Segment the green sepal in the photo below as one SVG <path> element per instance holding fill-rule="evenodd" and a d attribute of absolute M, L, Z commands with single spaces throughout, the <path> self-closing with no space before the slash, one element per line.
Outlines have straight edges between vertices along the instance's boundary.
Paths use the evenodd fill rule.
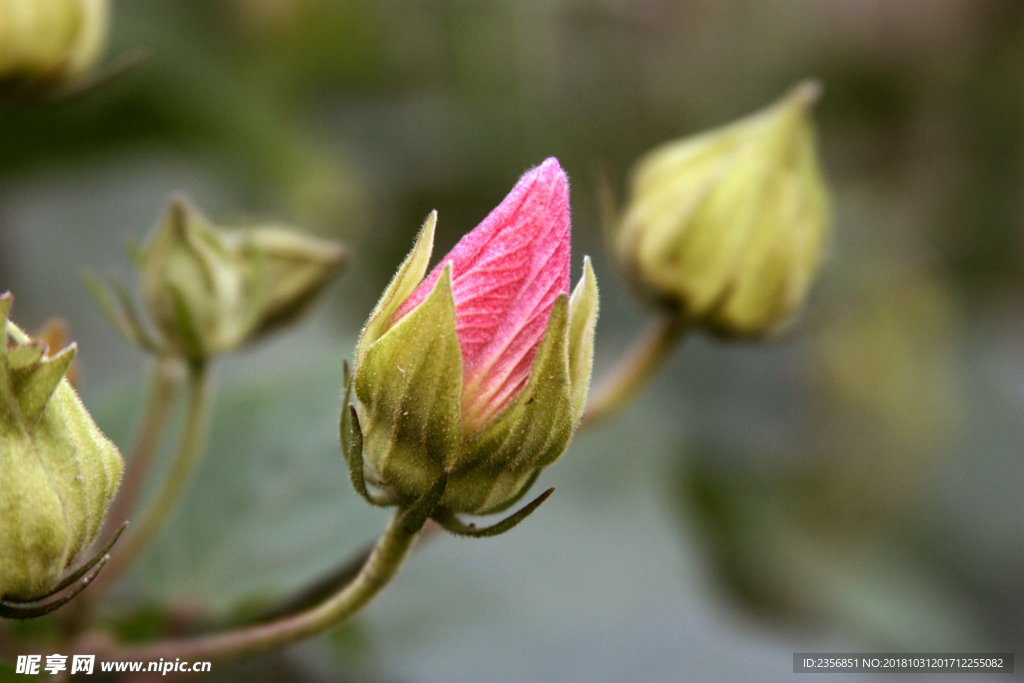
<path fill-rule="evenodd" d="M 426 273 L 432 251 L 437 215 L 437 211 L 432 211 L 428 216 L 417 237 L 413 248 L 402 263 L 369 318 L 360 336 L 356 352 L 356 367 L 361 363 L 370 346 L 386 333 L 389 322 L 394 313 L 414 290 Z"/>
<path fill-rule="evenodd" d="M 0 328 L 5 327 L 13 302 L 13 295 L 8 291 L 0 295 Z M 6 344 L 0 353 L 6 354 Z"/>
<path fill-rule="evenodd" d="M 343 394 L 342 409 L 340 419 L 340 440 L 343 453 L 347 459 L 350 459 L 350 445 L 351 441 L 350 432 L 352 428 L 352 418 L 350 415 L 350 402 L 352 387 L 350 367 L 347 360 L 343 360 Z M 361 433 L 360 436 L 360 452 L 361 450 Z"/>
<path fill-rule="evenodd" d="M 88 561 L 84 563 L 76 570 L 65 577 L 51 592 L 47 597 L 51 596 L 69 587 L 74 583 L 87 574 L 96 566 L 105 561 L 104 559 L 130 524 L 127 520 L 117 529 L 110 541 L 109 541 Z"/>
<path fill-rule="evenodd" d="M 93 272 L 86 270 L 81 272 L 80 276 L 83 283 L 103 314 L 118 333 L 129 342 L 142 346 L 142 340 L 138 330 L 132 327 L 125 314 L 109 291 L 101 278 Z"/>
<path fill-rule="evenodd" d="M 246 261 L 251 263 L 252 289 L 259 294 L 253 297 L 253 339 L 259 338 L 295 321 L 307 311 L 347 260 L 347 251 L 341 244 L 300 234 L 281 227 L 268 225 L 249 228 L 242 233 L 243 251 Z"/>
<path fill-rule="evenodd" d="M 430 488 L 406 510 L 399 523 L 407 533 L 413 534 L 419 531 L 437 508 L 444 494 L 448 481 L 448 473 L 445 469 Z"/>
<path fill-rule="evenodd" d="M 538 468 L 529 476 L 521 487 L 519 491 L 510 498 L 491 507 L 477 511 L 475 514 L 483 516 L 497 514 L 507 510 L 524 498 L 540 476 L 542 469 Z"/>
<path fill-rule="evenodd" d="M 68 552 L 69 531 L 57 485 L 50 478 L 43 463 L 36 453 L 27 434 L 15 432 L 3 423 L 0 430 L 0 506 L 5 511 L 0 520 L 0 600 L 29 599 L 53 585 L 58 581 L 69 559 Z"/>
<path fill-rule="evenodd" d="M 46 344 L 38 341 L 33 341 L 31 344 L 19 345 L 10 351 L 8 355 L 8 363 L 11 370 L 16 371 L 33 366 L 39 362 L 43 357 L 48 349 Z"/>
<path fill-rule="evenodd" d="M 67 576 L 46 594 L 40 595 L 29 601 L 5 600 L 0 602 L 0 618 L 23 619 L 39 617 L 56 610 L 74 598 L 92 582 L 109 560 L 109 552 L 127 527 L 129 523 L 125 521 L 107 544 L 87 562 L 77 570 Z M 48 600 L 75 584 L 79 583 L 74 589 L 54 600 Z"/>
<path fill-rule="evenodd" d="M 511 530 L 530 515 L 556 490 L 552 486 L 535 499 L 514 514 L 495 524 L 478 529 L 475 524 L 465 524 L 458 519 L 456 515 L 449 510 L 436 511 L 433 518 L 446 530 L 455 535 L 479 538 L 496 536 Z"/>
<path fill-rule="evenodd" d="M 125 281 L 117 275 L 113 275 L 110 279 L 113 290 L 125 320 L 130 329 L 137 339 L 137 344 L 145 350 L 155 354 L 159 352 L 159 345 L 151 336 L 143 322 L 133 297 Z"/>
<path fill-rule="evenodd" d="M 342 431 L 346 435 L 343 439 L 343 448 L 349 468 L 350 479 L 355 489 L 366 501 L 375 506 L 382 507 L 387 507 L 397 504 L 397 500 L 385 494 L 380 494 L 369 490 L 365 481 L 363 454 L 363 441 L 357 412 L 353 404 L 349 404 L 343 410 Z"/>
<path fill-rule="evenodd" d="M 569 306 L 569 368 L 572 396 L 573 422 L 577 424 L 581 418 L 585 408 L 591 377 L 595 329 L 598 314 L 599 300 L 596 278 L 589 257 L 584 257 L 584 273 L 573 292 Z"/>
<path fill-rule="evenodd" d="M 172 285 L 167 285 L 172 300 L 173 312 L 177 327 L 177 333 L 186 353 L 190 358 L 199 359 L 206 358 L 203 341 L 195 325 L 193 316 L 186 299 L 179 287 Z"/>
<path fill-rule="evenodd" d="M 40 617 L 55 611 L 75 598 L 94 580 L 109 560 L 109 555 L 104 555 L 91 569 L 87 575 L 79 579 L 75 587 L 57 599 L 42 602 L 32 601 L 23 603 L 7 601 L 0 601 L 0 618 L 23 620 Z"/>
<path fill-rule="evenodd" d="M 23 418 L 30 431 L 34 428 L 47 404 L 58 385 L 65 376 L 76 354 L 77 348 L 76 344 L 71 344 L 56 355 L 27 367 L 16 369 L 12 367 L 11 378 L 12 385 L 18 398 Z"/>
<path fill-rule="evenodd" d="M 518 493 L 535 470 L 552 464 L 567 447 L 575 427 L 569 373 L 568 336 L 568 296 L 562 293 L 556 300 L 549 317 L 545 334 L 534 360 L 527 385 L 506 409 L 480 432 L 465 441 L 456 467 L 452 467 L 451 480 L 444 505 L 456 512 L 476 514 L 481 510 L 494 508 Z"/>
<path fill-rule="evenodd" d="M 68 560 L 68 527 L 59 490 L 35 448 L 31 435 L 21 415 L 19 398 L 13 387 L 8 362 L 8 337 L 22 343 L 27 337 L 7 319 L 12 301 L 10 294 L 0 297 L 0 327 L 4 331 L 0 343 L 0 462 L 0 557 L 0 600 L 28 599 L 56 584 Z"/>
<path fill-rule="evenodd" d="M 375 483 L 407 500 L 418 499 L 455 460 L 461 444 L 461 414 L 462 362 L 455 324 L 455 309 L 451 286 L 451 268 L 449 264 L 444 269 L 433 290 L 425 300 L 368 348 L 355 368 L 354 383 L 363 440 L 363 456 L 379 480 Z"/>
<path fill-rule="evenodd" d="M 101 278 L 90 271 L 82 271 L 81 278 L 87 289 L 102 312 L 117 332 L 126 340 L 147 351 L 156 352 L 157 344 L 152 340 L 142 324 L 137 311 L 130 296 L 125 296 L 123 283 L 115 282 L 113 287 L 117 293 L 117 298 L 111 295 Z"/>
<path fill-rule="evenodd" d="M 354 405 L 349 403 L 352 387 L 352 377 L 347 359 L 343 363 L 343 379 L 345 388 L 343 398 L 343 406 L 340 423 L 340 435 L 342 450 L 349 468 L 350 479 L 356 491 L 368 502 L 373 505 L 383 507 L 394 505 L 396 501 L 369 491 L 365 482 L 364 464 L 362 455 L 363 445 L 362 435 L 357 412 Z"/>
<path fill-rule="evenodd" d="M 68 561 L 72 560 L 90 544 L 98 531 L 121 474 L 120 456 L 115 463 L 109 456 L 114 447 L 97 429 L 67 382 L 62 382 L 54 392 L 32 434 L 32 440 L 36 451 L 60 492 L 68 527 Z"/>

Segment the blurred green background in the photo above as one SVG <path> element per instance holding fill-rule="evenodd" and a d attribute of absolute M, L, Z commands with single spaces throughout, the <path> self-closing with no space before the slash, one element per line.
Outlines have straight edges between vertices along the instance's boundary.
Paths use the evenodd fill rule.
<path fill-rule="evenodd" d="M 378 534 L 387 516 L 360 501 L 348 484 L 337 441 L 342 359 L 429 209 L 439 210 L 439 255 L 497 205 L 524 169 L 557 155 L 572 179 L 575 280 L 584 253 L 594 256 L 602 297 L 594 377 L 623 351 L 644 319 L 603 250 L 596 202 L 596 169 L 606 169 L 620 186 L 633 160 L 656 143 L 726 122 L 768 104 L 798 79 L 817 76 L 826 91 L 817 111 L 823 160 L 834 194 L 835 227 L 829 258 L 802 319 L 777 341 L 728 345 L 700 335 L 687 340 L 642 398 L 612 422 L 581 436 L 540 482 L 559 490 L 537 515 L 505 537 L 480 542 L 438 536 L 417 553 L 391 588 L 355 621 L 329 635 L 256 662 L 220 667 L 203 680 L 518 681 L 782 680 L 791 677 L 793 651 L 1024 651 L 1024 2 L 1006 0 L 123 0 L 115 3 L 110 61 L 143 51 L 139 64 L 93 92 L 57 102 L 0 101 L 0 289 L 15 292 L 14 320 L 31 330 L 60 315 L 79 343 L 82 396 L 108 434 L 127 451 L 139 408 L 146 359 L 110 331 L 78 279 L 80 269 L 129 271 L 124 242 L 144 239 L 171 193 L 184 190 L 212 217 L 278 217 L 349 243 L 355 261 L 308 320 L 252 351 L 217 363 L 218 404 L 207 458 L 183 506 L 152 551 L 112 595 L 110 618 L 135 637 L 184 621 L 230 621 L 326 572 Z"/>

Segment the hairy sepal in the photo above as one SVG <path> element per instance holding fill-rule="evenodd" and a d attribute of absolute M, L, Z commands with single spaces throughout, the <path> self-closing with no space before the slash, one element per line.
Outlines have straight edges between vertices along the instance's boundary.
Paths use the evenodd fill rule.
<path fill-rule="evenodd" d="M 599 300 L 596 278 L 589 257 L 584 258 L 584 274 L 572 294 L 569 305 L 569 369 L 572 397 L 573 424 L 578 424 L 584 411 L 591 378 L 595 328 L 598 314 Z"/>
<path fill-rule="evenodd" d="M 451 474 L 443 505 L 454 512 L 471 513 L 497 508 L 521 492 L 536 470 L 552 464 L 567 448 L 575 426 L 570 378 L 568 345 L 569 331 L 568 295 L 560 294 L 549 317 L 545 335 L 535 358 L 527 384 L 504 412 L 464 443 L 458 462 Z"/>
<path fill-rule="evenodd" d="M 355 371 L 354 383 L 363 440 L 363 458 L 380 486 L 410 500 L 419 498 L 434 485 L 441 473 L 455 461 L 462 442 L 460 400 L 462 388 L 462 359 L 456 331 L 450 268 L 446 268 L 431 294 L 413 311 L 367 348 Z"/>
<path fill-rule="evenodd" d="M 416 288 L 426 273 L 432 252 L 437 213 L 433 211 L 428 216 L 418 235 L 413 248 L 402 263 L 394 277 L 371 314 L 367 323 L 360 337 L 356 352 L 356 366 L 360 364 L 370 347 L 380 339 L 388 330 L 388 326 L 394 313 Z M 454 303 L 452 333 L 455 334 L 454 321 Z"/>

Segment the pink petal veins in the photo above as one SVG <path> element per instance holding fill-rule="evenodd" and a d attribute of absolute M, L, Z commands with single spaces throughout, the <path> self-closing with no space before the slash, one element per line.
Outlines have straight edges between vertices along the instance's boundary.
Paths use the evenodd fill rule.
<path fill-rule="evenodd" d="M 501 412 L 526 384 L 534 358 L 544 334 L 551 310 L 558 295 L 570 291 L 570 221 L 567 178 L 556 159 L 551 158 L 525 174 L 502 202 L 474 229 L 463 238 L 396 311 L 393 321 L 399 320 L 430 294 L 445 263 L 452 263 L 452 286 L 456 311 L 456 327 L 463 358 L 462 414 L 464 434 L 472 434 Z"/>

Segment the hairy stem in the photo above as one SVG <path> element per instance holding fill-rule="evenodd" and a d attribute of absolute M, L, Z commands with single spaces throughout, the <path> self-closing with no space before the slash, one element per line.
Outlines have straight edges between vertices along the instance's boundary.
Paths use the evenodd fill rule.
<path fill-rule="evenodd" d="M 236 657 L 282 647 L 323 632 L 357 613 L 393 579 L 403 564 L 420 531 L 410 532 L 403 527 L 402 518 L 406 510 L 400 507 L 394 513 L 389 524 L 355 578 L 343 588 L 313 608 L 277 621 L 191 638 L 165 640 L 133 647 L 116 647 L 104 655 L 112 659 L 137 660 L 209 660 Z"/>
<path fill-rule="evenodd" d="M 98 596 L 102 589 L 113 581 L 134 561 L 161 529 L 178 502 L 193 474 L 203 447 L 209 409 L 209 372 L 206 362 L 196 362 L 189 365 L 188 378 L 188 407 L 183 434 L 169 472 L 153 502 L 116 552 L 112 556 L 107 568 L 98 578 L 93 590 L 93 597 Z"/>
<path fill-rule="evenodd" d="M 136 437 L 127 466 L 125 476 L 107 518 L 104 536 L 111 534 L 127 520 L 134 509 L 151 468 L 158 447 L 165 431 L 180 381 L 180 363 L 176 359 L 158 358 L 153 362 L 151 385 L 144 416 Z"/>
<path fill-rule="evenodd" d="M 675 313 L 661 312 L 619 360 L 613 369 L 604 376 L 588 400 L 580 425 L 581 429 L 589 427 L 609 417 L 623 407 L 646 383 L 667 358 L 688 327 L 682 317 Z"/>

